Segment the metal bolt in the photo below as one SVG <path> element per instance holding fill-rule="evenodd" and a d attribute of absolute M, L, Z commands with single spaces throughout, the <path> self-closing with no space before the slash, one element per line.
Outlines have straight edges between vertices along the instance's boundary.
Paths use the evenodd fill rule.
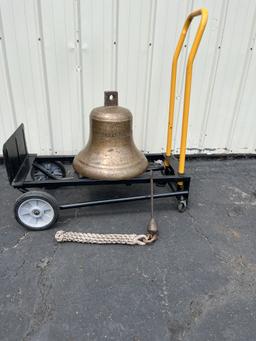
<path fill-rule="evenodd" d="M 33 212 L 34 215 L 38 216 L 40 213 L 40 211 L 36 209 L 34 209 Z"/>

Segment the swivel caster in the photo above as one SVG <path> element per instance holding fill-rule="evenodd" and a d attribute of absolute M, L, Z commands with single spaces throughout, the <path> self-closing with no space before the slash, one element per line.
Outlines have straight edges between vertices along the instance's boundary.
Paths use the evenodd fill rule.
<path fill-rule="evenodd" d="M 177 206 L 179 212 L 182 213 L 186 210 L 187 206 L 187 201 L 185 200 L 179 200 Z"/>

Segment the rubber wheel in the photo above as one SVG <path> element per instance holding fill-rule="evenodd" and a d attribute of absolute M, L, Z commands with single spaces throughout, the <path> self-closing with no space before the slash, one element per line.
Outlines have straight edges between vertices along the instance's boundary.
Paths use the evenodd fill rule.
<path fill-rule="evenodd" d="M 182 200 L 178 202 L 177 207 L 179 212 L 182 213 L 186 210 L 187 204 L 186 200 Z"/>
<path fill-rule="evenodd" d="M 62 162 L 58 161 L 53 161 L 49 162 L 46 162 L 38 163 L 53 175 L 58 178 L 64 178 L 66 175 L 66 171 L 64 166 Z M 48 176 L 35 167 L 33 166 L 31 170 L 31 176 L 33 180 L 40 181 L 44 181 L 50 179 Z"/>
<path fill-rule="evenodd" d="M 18 223 L 30 230 L 39 231 L 47 229 L 54 225 L 59 215 L 59 209 L 56 200 L 53 196 L 46 192 L 38 191 L 29 191 L 20 196 L 16 201 L 14 206 L 14 210 L 15 218 Z"/>

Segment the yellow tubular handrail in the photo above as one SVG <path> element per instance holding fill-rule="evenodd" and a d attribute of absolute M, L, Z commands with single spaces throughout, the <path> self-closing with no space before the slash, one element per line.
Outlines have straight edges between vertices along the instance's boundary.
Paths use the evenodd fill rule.
<path fill-rule="evenodd" d="M 185 170 L 185 166 L 186 146 L 187 139 L 188 121 L 190 101 L 191 86 L 192 76 L 192 71 L 194 59 L 196 54 L 203 34 L 207 23 L 208 17 L 208 13 L 207 9 L 203 8 L 194 11 L 188 16 L 183 27 L 175 52 L 173 57 L 172 66 L 171 84 L 169 106 L 169 114 L 168 131 L 166 151 L 166 155 L 168 158 L 171 154 L 172 144 L 172 137 L 174 114 L 175 98 L 176 82 L 177 66 L 178 60 L 187 32 L 194 17 L 201 15 L 201 19 L 193 44 L 188 58 L 186 70 L 185 90 L 184 97 L 183 115 L 182 122 L 182 129 L 180 149 L 179 167 L 178 170 L 179 174 L 184 174 Z"/>

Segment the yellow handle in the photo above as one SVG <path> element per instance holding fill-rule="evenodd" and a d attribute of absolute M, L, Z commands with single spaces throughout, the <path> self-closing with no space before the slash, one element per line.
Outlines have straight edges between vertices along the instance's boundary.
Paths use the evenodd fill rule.
<path fill-rule="evenodd" d="M 180 149 L 179 168 L 178 170 L 179 174 L 184 174 L 185 170 L 186 143 L 187 141 L 188 119 L 189 112 L 190 98 L 191 88 L 192 74 L 192 70 L 194 59 L 196 54 L 203 34 L 207 23 L 208 17 L 208 13 L 207 9 L 203 8 L 192 12 L 187 18 L 183 27 L 175 52 L 173 57 L 172 66 L 171 84 L 169 106 L 169 114 L 168 131 L 166 152 L 166 156 L 170 156 L 172 147 L 172 137 L 174 114 L 175 96 L 176 82 L 177 66 L 178 60 L 187 32 L 194 17 L 201 15 L 201 19 L 193 44 L 188 58 L 186 70 L 186 79 L 185 84 L 184 103 L 183 110 L 182 129 Z"/>

